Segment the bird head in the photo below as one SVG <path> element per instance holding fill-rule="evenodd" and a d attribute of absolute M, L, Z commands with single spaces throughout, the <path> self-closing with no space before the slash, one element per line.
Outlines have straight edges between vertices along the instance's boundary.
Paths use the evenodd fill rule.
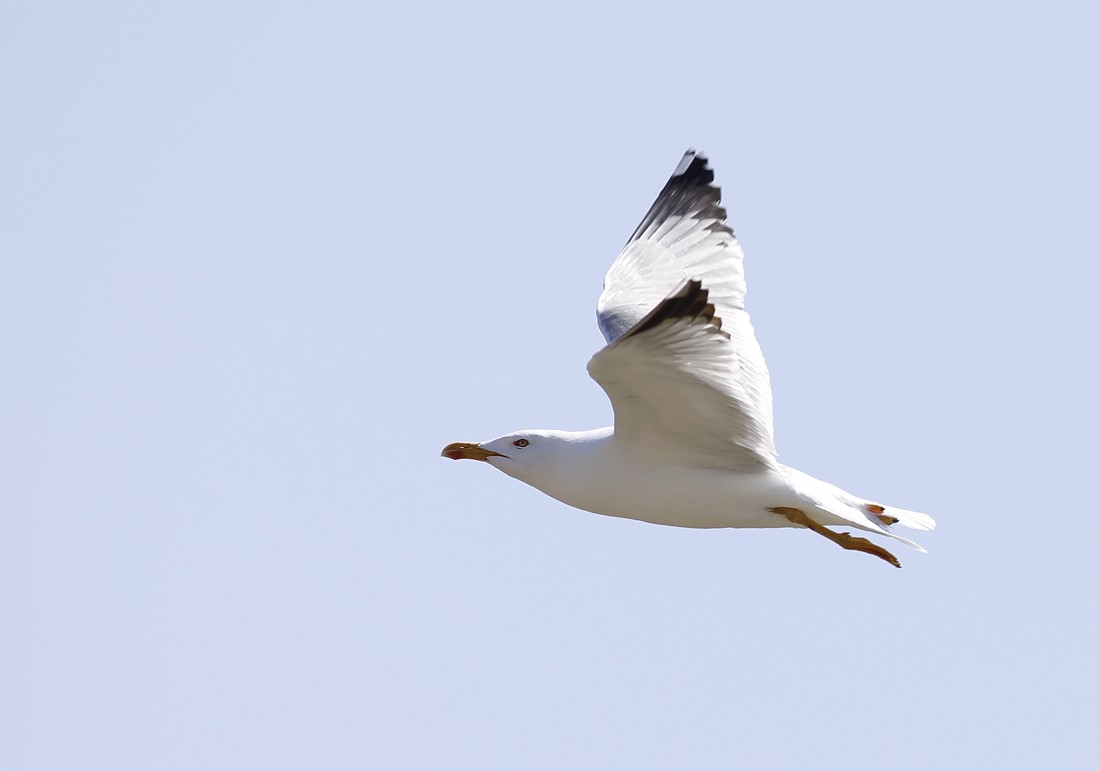
<path fill-rule="evenodd" d="M 483 461 L 511 476 L 525 480 L 546 472 L 558 465 L 557 461 L 571 442 L 567 438 L 548 431 L 524 430 L 479 443 L 459 442 L 449 444 L 443 449 L 441 456 L 455 460 L 465 459 Z"/>

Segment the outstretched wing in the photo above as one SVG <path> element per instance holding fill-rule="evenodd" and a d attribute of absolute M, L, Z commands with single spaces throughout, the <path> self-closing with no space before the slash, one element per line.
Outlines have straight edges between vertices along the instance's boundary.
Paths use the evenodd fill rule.
<path fill-rule="evenodd" d="M 632 328 L 593 356 L 587 367 L 590 374 L 608 394 L 615 412 L 615 437 L 638 452 L 659 456 L 666 463 L 704 468 L 751 470 L 775 461 L 770 426 L 759 419 L 751 400 L 734 378 L 739 353 L 701 282 L 692 279 L 663 301 Z"/>
<path fill-rule="evenodd" d="M 615 410 L 616 434 L 663 446 L 666 454 L 675 451 L 683 463 L 714 468 L 748 468 L 774 462 L 771 392 L 767 368 L 743 303 L 746 291 L 742 251 L 728 225 L 713 172 L 702 155 L 689 150 L 607 274 L 597 309 L 598 322 L 609 344 L 589 362 L 589 373 L 607 391 Z"/>

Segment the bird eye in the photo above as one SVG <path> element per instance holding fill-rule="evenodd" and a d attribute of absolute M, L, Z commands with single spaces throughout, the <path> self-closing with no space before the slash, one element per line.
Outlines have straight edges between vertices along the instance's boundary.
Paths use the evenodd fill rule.
<path fill-rule="evenodd" d="M 522 448 L 529 446 L 529 441 L 524 438 L 514 440 L 513 444 L 515 447 Z"/>

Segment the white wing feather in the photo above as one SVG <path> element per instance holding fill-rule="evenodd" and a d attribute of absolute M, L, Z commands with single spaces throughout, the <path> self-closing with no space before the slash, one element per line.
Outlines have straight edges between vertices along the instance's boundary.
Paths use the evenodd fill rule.
<path fill-rule="evenodd" d="M 700 468 L 751 470 L 774 464 L 770 432 L 748 417 L 752 412 L 751 400 L 730 377 L 735 368 L 737 352 L 699 281 L 689 281 L 626 333 L 592 357 L 587 369 L 608 395 L 615 410 L 615 436 L 634 451 L 660 457 L 663 463 Z"/>
<path fill-rule="evenodd" d="M 607 392 L 615 410 L 616 436 L 649 434 L 652 441 L 662 441 L 690 465 L 742 469 L 775 462 L 771 391 L 767 367 L 743 303 L 746 292 L 742 251 L 728 225 L 711 169 L 702 155 L 689 150 L 608 272 L 596 310 L 599 324 L 609 344 L 589 363 L 589 372 Z M 720 325 L 672 319 L 634 335 L 634 329 L 664 302 L 673 300 L 688 288 L 685 281 L 698 281 Z"/>

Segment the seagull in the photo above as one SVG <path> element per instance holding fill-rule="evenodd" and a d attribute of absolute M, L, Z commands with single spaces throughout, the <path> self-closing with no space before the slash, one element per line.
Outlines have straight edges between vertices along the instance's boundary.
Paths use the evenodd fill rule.
<path fill-rule="evenodd" d="M 931 516 L 867 500 L 778 462 L 774 445 L 772 397 L 768 370 L 745 307 L 746 284 L 742 250 L 726 220 L 714 174 L 704 154 L 689 149 L 607 273 L 597 307 L 597 321 L 607 343 L 586 365 L 590 376 L 605 390 L 614 410 L 614 426 L 585 431 L 523 430 L 480 443 L 454 442 L 443 448 L 442 457 L 484 462 L 570 506 L 598 514 L 686 528 L 805 528 L 849 550 L 869 553 L 900 568 L 898 558 L 874 542 L 832 528 L 851 528 L 894 539 L 923 552 L 924 548 L 892 531 L 896 525 L 928 531 L 936 525 Z"/>

